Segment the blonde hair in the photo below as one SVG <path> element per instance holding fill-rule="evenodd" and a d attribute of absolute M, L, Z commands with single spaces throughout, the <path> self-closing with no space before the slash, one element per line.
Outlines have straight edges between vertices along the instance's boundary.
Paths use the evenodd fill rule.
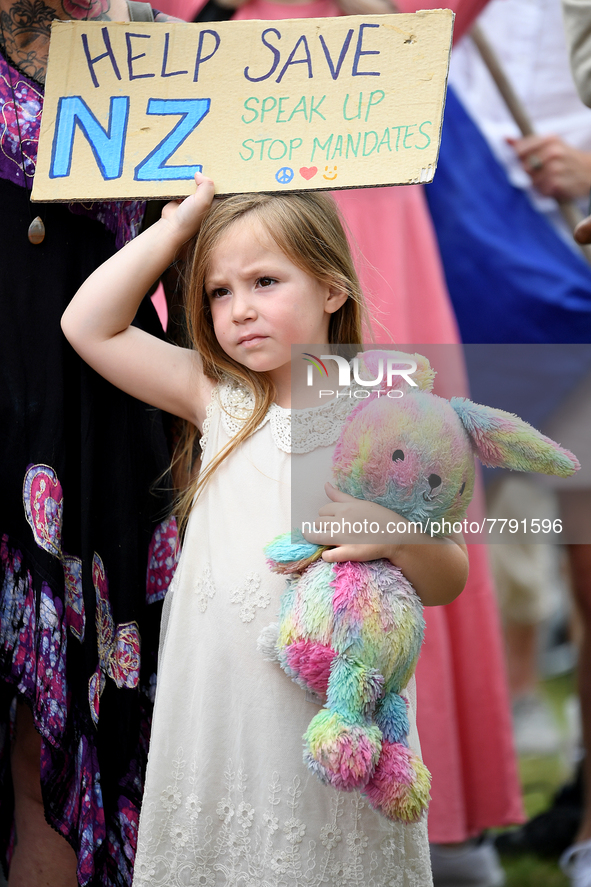
<path fill-rule="evenodd" d="M 224 352 L 215 336 L 205 283 L 213 251 L 232 224 L 246 216 L 258 221 L 274 242 L 292 263 L 316 279 L 348 294 L 344 303 L 329 319 L 329 345 L 362 343 L 364 330 L 369 328 L 367 310 L 337 207 L 331 198 L 317 192 L 284 194 L 244 194 L 232 196 L 215 203 L 203 222 L 197 238 L 189 271 L 185 306 L 187 330 L 191 346 L 200 353 L 205 375 L 217 381 L 227 378 L 249 389 L 255 395 L 253 412 L 240 431 L 217 455 L 201 474 L 196 473 L 198 430 L 190 423 L 185 423 L 173 461 L 175 477 L 188 479 L 177 500 L 176 508 L 180 529 L 184 531 L 193 502 L 213 473 L 235 448 L 254 433 L 273 401 L 276 393 L 273 382 L 266 373 L 257 373 L 235 361 Z"/>

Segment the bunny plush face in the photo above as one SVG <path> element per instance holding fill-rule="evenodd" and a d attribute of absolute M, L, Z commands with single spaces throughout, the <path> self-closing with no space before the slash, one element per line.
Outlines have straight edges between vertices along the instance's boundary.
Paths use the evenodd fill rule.
<path fill-rule="evenodd" d="M 333 471 L 336 487 L 352 496 L 385 506 L 408 520 L 420 522 L 424 531 L 429 532 L 431 521 L 462 521 L 473 494 L 476 456 L 485 465 L 523 471 L 535 471 L 567 477 L 580 467 L 575 456 L 514 415 L 458 397 L 447 400 L 432 393 L 434 372 L 425 356 L 395 352 L 369 351 L 360 358 L 360 377 L 369 380 L 377 379 L 380 391 L 361 401 L 346 421 L 334 454 Z M 383 372 L 386 366 L 401 368 L 404 372 L 388 376 Z"/>
<path fill-rule="evenodd" d="M 385 397 L 362 401 L 348 419 L 336 449 L 333 462 L 335 483 L 340 490 L 357 498 L 375 502 L 410 520 L 421 521 L 425 529 L 431 520 L 438 521 L 443 517 L 452 521 L 462 519 L 473 494 L 474 480 L 474 456 L 471 440 L 457 414 L 449 402 L 427 391 L 407 392 L 396 400 Z"/>

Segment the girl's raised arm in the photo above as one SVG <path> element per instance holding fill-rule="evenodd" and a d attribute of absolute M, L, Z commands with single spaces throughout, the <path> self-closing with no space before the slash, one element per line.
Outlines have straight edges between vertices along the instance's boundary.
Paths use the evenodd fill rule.
<path fill-rule="evenodd" d="M 196 352 L 167 343 L 131 325 L 139 305 L 145 294 L 176 257 L 183 244 L 195 235 L 212 202 L 214 190 L 213 182 L 200 174 L 196 174 L 197 191 L 181 203 L 173 202 L 166 206 L 160 220 L 128 244 L 101 266 L 86 280 L 69 305 L 62 318 L 62 329 L 75 350 L 99 373 L 116 386 L 141 400 L 201 426 L 211 390 L 211 382 L 203 376 L 199 357 Z"/>

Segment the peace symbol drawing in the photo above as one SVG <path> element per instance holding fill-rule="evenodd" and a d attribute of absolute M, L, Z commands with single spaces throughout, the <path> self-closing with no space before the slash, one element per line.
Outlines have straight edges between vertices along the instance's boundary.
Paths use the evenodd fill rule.
<path fill-rule="evenodd" d="M 275 176 L 277 181 L 282 184 L 287 184 L 291 182 L 294 176 L 294 171 L 289 167 L 283 167 L 278 170 Z"/>

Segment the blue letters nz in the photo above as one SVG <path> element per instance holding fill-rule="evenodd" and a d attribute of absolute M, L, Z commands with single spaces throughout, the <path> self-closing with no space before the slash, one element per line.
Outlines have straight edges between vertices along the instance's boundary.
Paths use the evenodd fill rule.
<path fill-rule="evenodd" d="M 129 112 L 129 96 L 111 97 L 108 123 L 106 128 L 102 126 L 81 96 L 60 97 L 58 105 L 49 174 L 51 178 L 67 177 L 70 173 L 76 128 L 80 129 L 90 145 L 98 167 L 104 180 L 112 180 L 120 177 L 122 173 Z M 173 128 L 135 169 L 134 178 L 139 181 L 156 181 L 189 180 L 202 170 L 201 164 L 185 165 L 165 165 L 169 159 L 209 112 L 211 102 L 210 98 L 162 99 L 149 98 L 146 111 L 147 115 L 176 115 L 181 117 Z"/>

